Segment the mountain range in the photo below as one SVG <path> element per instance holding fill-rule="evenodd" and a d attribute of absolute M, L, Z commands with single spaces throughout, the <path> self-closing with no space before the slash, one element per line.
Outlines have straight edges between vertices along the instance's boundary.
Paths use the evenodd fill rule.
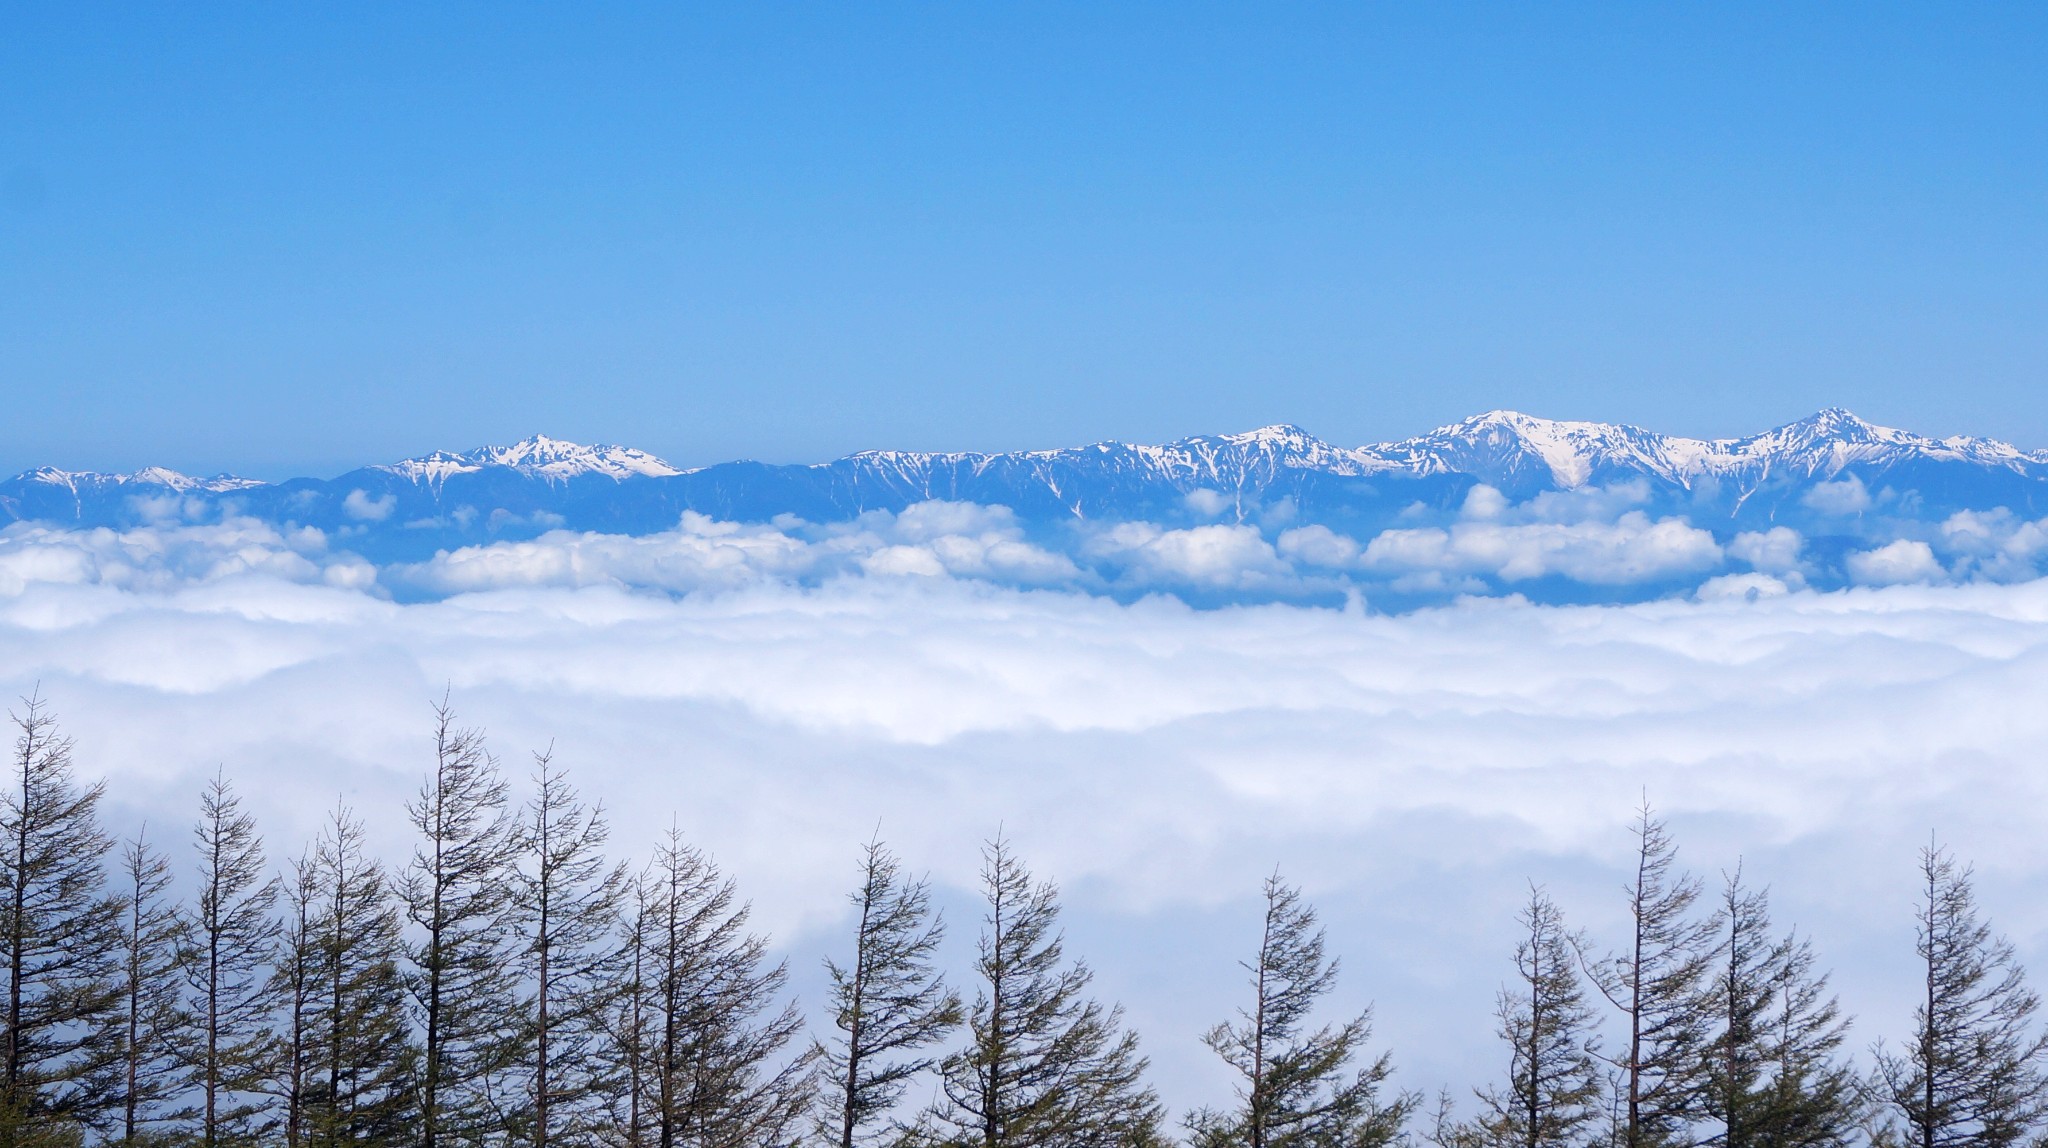
<path fill-rule="evenodd" d="M 2029 518 L 2048 513 L 2048 454 L 1976 437 L 1932 438 L 1870 424 L 1845 410 L 1833 409 L 1747 438 L 1708 440 L 1665 435 L 1626 425 L 1550 420 L 1508 411 L 1489 412 L 1409 439 L 1351 448 L 1336 446 L 1288 424 L 1153 446 L 1108 442 L 1078 448 L 1004 453 L 861 452 L 821 464 L 783 465 L 741 461 L 681 469 L 643 451 L 617 446 L 585 446 L 537 436 L 512 445 L 432 454 L 334 476 L 269 483 L 224 475 L 200 479 L 160 468 L 117 474 L 39 468 L 0 482 L 0 519 L 113 528 L 238 516 L 329 531 L 374 561 L 416 559 L 450 547 L 534 536 L 554 528 L 638 535 L 672 528 L 685 510 L 724 520 L 765 523 L 784 515 L 825 524 L 938 499 L 1008 506 L 1029 529 L 1085 521 L 1318 523 L 1355 534 L 1454 514 L 1481 483 L 1518 503 L 1548 495 L 1610 489 L 1651 514 L 1678 514 L 1720 538 L 1781 523 L 1818 535 L 1861 535 L 1871 520 L 1937 521 L 1959 510 L 2006 508 Z"/>

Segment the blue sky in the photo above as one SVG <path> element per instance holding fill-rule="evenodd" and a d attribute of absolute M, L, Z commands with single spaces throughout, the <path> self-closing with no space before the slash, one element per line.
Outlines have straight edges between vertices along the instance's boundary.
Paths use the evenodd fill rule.
<path fill-rule="evenodd" d="M 888 5 L 327 7 L 11 7 L 0 22 L 0 363 L 0 468 L 168 466 L 279 477 L 533 433 L 636 444 L 680 462 L 813 459 L 865 447 L 1001 449 L 1299 423 L 1342 443 L 1391 438 L 1496 405 L 1701 434 L 1739 434 L 1840 402 L 1878 421 L 2048 445 L 2048 15 L 2031 6 L 1522 6 Z"/>

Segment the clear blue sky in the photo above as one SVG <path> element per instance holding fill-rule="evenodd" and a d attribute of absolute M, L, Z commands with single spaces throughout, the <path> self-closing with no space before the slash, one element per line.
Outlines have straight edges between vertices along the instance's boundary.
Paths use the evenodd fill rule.
<path fill-rule="evenodd" d="M 2048 7 L 2034 5 L 1202 5 L 7 5 L 0 25 L 0 469 L 164 465 L 280 477 L 533 433 L 637 444 L 682 462 L 816 459 L 863 447 L 995 449 L 1172 436 L 1290 420 L 1346 444 L 1395 436 L 1497 405 L 1702 434 L 1740 434 L 1839 402 L 1881 422 L 2048 442 Z"/>

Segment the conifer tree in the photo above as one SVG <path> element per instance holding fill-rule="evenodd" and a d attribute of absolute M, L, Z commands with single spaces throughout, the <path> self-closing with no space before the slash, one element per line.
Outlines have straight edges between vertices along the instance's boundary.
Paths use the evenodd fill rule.
<path fill-rule="evenodd" d="M 408 990 L 400 968 L 402 953 L 400 914 L 385 870 L 367 854 L 363 824 L 344 806 L 332 813 L 315 850 L 312 873 L 316 887 L 312 922 L 315 938 L 313 1029 L 310 1041 L 316 1083 L 308 1115 L 309 1143 L 322 1148 L 333 1145 L 412 1145 L 420 1142 L 418 1091 L 420 1053 L 407 1019 Z"/>
<path fill-rule="evenodd" d="M 2002 1148 L 2032 1142 L 2048 1112 L 2048 1038 L 2038 1030 L 2039 998 L 2028 987 L 2011 945 L 1978 916 L 1970 868 L 1958 866 L 1948 851 L 1930 846 L 1921 853 L 1924 900 L 1919 910 L 1917 952 L 1924 968 L 1924 995 L 1916 1010 L 1914 1040 L 1901 1051 L 1877 1050 L 1877 1089 L 1893 1116 L 1885 1140 L 1902 1148 Z"/>
<path fill-rule="evenodd" d="M 986 1148 L 1131 1148 L 1162 1143 L 1160 1102 L 1143 1080 L 1148 1064 L 1138 1051 L 1137 1035 L 1122 1028 L 1120 1007 L 1104 1008 L 1086 995 L 1093 973 L 1083 962 L 1064 960 L 1056 887 L 1036 881 L 1000 835 L 985 846 L 982 885 L 988 908 L 975 969 L 981 985 L 968 1015 L 968 1045 L 942 1063 L 942 1103 L 936 1115 L 946 1132 L 945 1144 Z"/>
<path fill-rule="evenodd" d="M 1529 901 L 1516 917 L 1524 932 L 1513 957 L 1516 980 L 1499 994 L 1496 1009 L 1499 1036 L 1510 1052 L 1506 1084 L 1479 1092 L 1480 1115 L 1459 1140 L 1472 1148 L 1574 1148 L 1589 1143 L 1592 1126 L 1600 1114 L 1603 1082 L 1595 1055 L 1594 1015 L 1579 978 L 1574 938 L 1566 931 L 1560 911 L 1540 889 L 1531 888 Z"/>
<path fill-rule="evenodd" d="M 1204 1108 L 1187 1120 L 1196 1148 L 1377 1148 L 1397 1140 L 1416 1098 L 1402 1094 L 1383 1104 L 1379 1095 L 1392 1071 L 1387 1054 L 1353 1068 L 1371 1034 L 1370 1010 L 1340 1024 L 1309 1028 L 1315 1005 L 1335 987 L 1340 962 L 1326 956 L 1326 940 L 1312 907 L 1276 873 L 1265 881 L 1263 930 L 1257 956 L 1241 965 L 1250 976 L 1251 1000 L 1234 1021 L 1216 1025 L 1203 1039 L 1240 1077 L 1238 1106 L 1228 1112 Z"/>
<path fill-rule="evenodd" d="M 1816 973 L 1811 943 L 1792 934 L 1772 936 L 1767 891 L 1744 888 L 1739 869 L 1727 878 L 1718 915 L 1722 927 L 1718 970 L 1714 973 L 1710 996 L 1720 1031 L 1709 1048 L 1702 1116 L 1720 1129 L 1705 1142 L 1723 1148 L 1832 1148 L 1852 1141 L 1860 1123 L 1862 1108 L 1855 1072 L 1838 1056 L 1850 1025 L 1827 990 L 1827 975 Z"/>
<path fill-rule="evenodd" d="M 585 1141 L 594 1123 L 599 1084 L 592 1067 L 608 994 L 616 982 L 620 953 L 614 933 L 628 879 L 623 864 L 607 864 L 603 852 L 609 833 L 602 807 L 585 807 L 548 751 L 536 755 L 535 788 L 516 834 L 516 920 L 523 942 L 519 972 L 532 989 L 523 1004 L 522 1070 L 527 1077 L 525 1122 L 534 1148 L 548 1148 L 558 1140 Z"/>
<path fill-rule="evenodd" d="M 441 1148 L 488 1139 L 503 1130 L 502 1089 L 514 1013 L 513 980 L 505 975 L 511 948 L 507 925 L 511 885 L 510 819 L 506 810 L 506 786 L 479 730 L 459 727 L 446 698 L 436 706 L 434 767 L 406 812 L 418 836 L 415 851 L 401 883 L 401 896 L 415 934 L 406 949 L 411 968 L 408 980 L 422 1037 L 419 1121 L 422 1148 Z"/>
<path fill-rule="evenodd" d="M 745 931 L 750 908 L 736 903 L 737 889 L 701 851 L 684 843 L 673 827 L 658 847 L 650 870 L 645 901 L 643 980 L 647 997 L 641 1047 L 634 1051 L 635 1071 L 641 1072 L 640 1142 L 666 1148 L 768 1148 L 789 1143 L 810 1102 L 810 1057 L 785 1055 L 801 1028 L 801 1018 L 793 1003 L 769 1012 L 787 982 L 786 966 L 767 964 L 767 941 Z"/>
<path fill-rule="evenodd" d="M 270 990 L 279 1007 L 279 1029 L 273 1092 L 281 1110 L 279 1120 L 286 1148 L 303 1148 L 307 1141 L 308 1113 L 316 1103 L 313 1047 L 316 1039 L 320 969 L 320 934 L 316 920 L 319 877 L 311 849 L 292 863 L 279 887 L 284 913 L 278 930 Z"/>
<path fill-rule="evenodd" d="M 1632 828 L 1637 840 L 1634 877 L 1625 890 L 1631 936 L 1625 949 L 1601 962 L 1586 962 L 1592 982 L 1622 1017 L 1622 1045 L 1603 1057 L 1617 1072 L 1617 1135 L 1621 1148 L 1661 1148 L 1682 1142 L 1702 1105 L 1704 1057 L 1713 1031 L 1705 985 L 1716 954 L 1717 919 L 1693 914 L 1702 889 L 1698 880 L 1675 869 L 1677 847 L 1645 801 Z"/>
<path fill-rule="evenodd" d="M 855 1148 L 901 1137 L 908 1129 L 890 1118 L 913 1077 L 936 1066 L 937 1060 L 921 1051 L 942 1040 L 963 1021 L 962 1001 L 945 983 L 933 960 L 944 934 L 943 922 L 931 909 L 928 882 L 904 877 L 899 860 L 877 840 L 864 846 L 860 887 L 849 896 L 858 917 L 853 957 L 848 967 L 828 959 L 825 965 L 831 981 L 834 1022 L 840 1033 L 830 1044 L 816 1045 L 824 1088 L 819 1136 L 840 1148 Z"/>
<path fill-rule="evenodd" d="M 147 841 L 146 825 L 121 846 L 119 895 L 124 907 L 120 947 L 120 1011 L 119 1121 L 109 1138 L 128 1148 L 165 1141 L 192 1115 L 189 1106 L 178 1104 L 183 1064 L 179 1051 L 189 1042 L 189 1016 L 183 1011 L 181 955 L 190 948 L 186 926 L 174 903 L 166 898 L 173 877 L 168 859 Z"/>
<path fill-rule="evenodd" d="M 102 785 L 80 787 L 72 777 L 71 740 L 61 735 L 45 702 L 32 693 L 10 717 L 19 731 L 13 756 L 14 774 L 0 798 L 0 963 L 4 963 L 5 999 L 0 1001 L 0 1144 L 12 1148 L 74 1142 L 88 1125 L 109 1117 L 110 1084 L 120 1064 L 120 1002 L 121 898 L 109 894 L 101 864 L 114 845 L 96 821 Z"/>
<path fill-rule="evenodd" d="M 189 1083 L 199 1106 L 198 1142 L 205 1148 L 250 1143 L 263 1129 L 263 1095 L 271 1079 L 275 1037 L 268 1024 L 272 1000 L 266 968 L 276 933 L 271 915 L 279 885 L 267 876 L 262 845 L 253 816 L 246 812 L 223 775 L 217 774 L 202 791 L 200 816 L 193 833 L 199 861 L 196 901 L 186 929 L 190 947 L 184 963 L 195 1027 L 193 1047 L 188 1052 Z"/>
<path fill-rule="evenodd" d="M 655 884 L 652 866 L 629 880 L 624 899 L 626 903 L 621 924 L 621 949 L 616 981 L 611 987 L 602 1015 L 602 1031 L 594 1061 L 597 1066 L 596 1084 L 603 1118 L 598 1130 L 600 1142 L 615 1148 L 644 1148 L 649 1142 L 646 1131 L 651 1093 L 653 989 L 652 970 Z"/>

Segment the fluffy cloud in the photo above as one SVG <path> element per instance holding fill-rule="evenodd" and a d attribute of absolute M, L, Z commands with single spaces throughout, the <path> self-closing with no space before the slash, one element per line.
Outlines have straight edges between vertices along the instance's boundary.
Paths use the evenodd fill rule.
<path fill-rule="evenodd" d="M 975 844 L 999 824 L 1068 895 L 1070 943 L 1099 966 L 1103 991 L 1128 1002 L 1175 1105 L 1196 1103 L 1224 1085 L 1195 1038 L 1233 1003 L 1259 879 L 1277 864 L 1321 906 L 1347 970 L 1339 1005 L 1378 1001 L 1379 1031 L 1412 1087 L 1468 1084 L 1499 1061 L 1486 1015 L 1513 943 L 1510 913 L 1534 878 L 1598 939 L 1618 937 L 1626 814 L 1646 789 L 1672 817 L 1690 866 L 1709 875 L 1736 862 L 1773 887 L 1781 919 L 1814 935 L 1867 1039 L 1900 1031 L 1911 1004 L 1911 854 L 1933 828 L 1979 862 L 1984 903 L 2034 960 L 2047 948 L 2048 778 L 2037 761 L 2048 723 L 2048 583 L 1778 593 L 1752 571 L 1707 600 L 1571 609 L 1482 600 L 1400 616 L 1278 605 L 1209 610 L 931 577 L 837 578 L 809 590 L 751 577 L 681 598 L 636 594 L 553 565 L 478 581 L 510 587 L 410 605 L 327 584 L 310 541 L 247 537 L 250 556 L 295 555 L 280 573 L 217 573 L 213 559 L 126 586 L 81 576 L 81 563 L 125 561 L 119 542 L 34 552 L 73 565 L 0 587 L 0 688 L 52 697 L 88 774 L 106 775 L 123 825 L 189 806 L 200 780 L 223 762 L 258 807 L 276 856 L 289 854 L 339 794 L 367 813 L 387 854 L 405 849 L 398 809 L 425 766 L 427 701 L 450 687 L 464 716 L 487 727 L 512 772 L 547 741 L 611 807 L 621 844 L 646 842 L 673 817 L 735 872 L 816 999 L 816 960 L 839 942 L 853 846 L 877 828 L 941 885 L 956 925 L 949 960 L 971 951 Z M 935 518 L 861 554 L 983 535 L 977 523 Z M 697 544 L 790 561 L 783 541 L 706 524 Z M 1165 544 L 1163 531 L 1136 546 L 1242 546 L 1229 534 Z"/>
<path fill-rule="evenodd" d="M 1947 572 L 1926 542 L 1918 540 L 1899 539 L 1877 548 L 1850 553 L 1845 560 L 1845 566 L 1852 579 L 1859 585 L 1880 586 L 1936 582 L 1946 580 Z"/>
<path fill-rule="evenodd" d="M 1727 547 L 1728 554 L 1762 573 L 1784 574 L 1798 571 L 1804 541 L 1799 533 L 1787 527 L 1779 526 L 1763 532 L 1745 532 L 1737 534 Z"/>
<path fill-rule="evenodd" d="M 1776 597 L 1791 592 L 1791 587 L 1785 580 L 1763 573 L 1751 573 L 1729 574 L 1710 579 L 1701 585 L 1694 595 L 1701 601 L 1719 601 L 1733 599 L 1753 601 L 1761 597 Z"/>
<path fill-rule="evenodd" d="M 2005 510 L 1957 513 L 1935 526 L 1872 518 L 1859 546 L 1844 553 L 1838 539 L 1817 548 L 1791 526 L 1716 535 L 1683 517 L 1645 511 L 1646 487 L 1638 483 L 1542 494 L 1517 504 L 1484 484 L 1472 488 L 1452 510 L 1415 506 L 1390 529 L 1352 534 L 1322 523 L 1295 525 L 1287 502 L 1256 508 L 1255 521 L 1171 525 L 1151 522 L 1024 524 L 1008 508 L 934 500 L 841 523 L 813 523 L 790 517 L 748 525 L 685 512 L 672 529 L 639 535 L 569 531 L 548 515 L 514 521 L 507 511 L 491 512 L 495 526 L 545 531 L 536 537 L 459 547 L 421 561 L 376 568 L 346 549 L 362 527 L 282 529 L 252 519 L 188 522 L 172 504 L 154 524 L 129 530 L 67 530 L 27 523 L 0 529 L 0 594 L 45 581 L 138 589 L 253 575 L 365 588 L 411 600 L 514 589 L 608 587 L 667 594 L 821 584 L 840 578 L 935 578 L 1104 594 L 1125 600 L 1162 591 L 1208 606 L 1261 600 L 1337 604 L 1357 595 L 1384 608 L 1409 609 L 1462 596 L 1526 595 L 1552 603 L 1660 596 L 1747 597 L 1804 589 L 1942 582 L 2017 582 L 2039 578 L 2048 562 L 2048 520 L 2030 521 Z M 364 497 L 360 514 L 384 513 L 385 503 Z M 1191 510 L 1221 510 L 1204 496 Z"/>
<path fill-rule="evenodd" d="M 1222 492 L 1214 489 L 1198 488 L 1187 493 L 1184 497 L 1184 503 L 1193 512 L 1204 517 L 1215 518 L 1234 505 L 1234 501 Z"/>
<path fill-rule="evenodd" d="M 1354 565 L 1362 549 L 1356 540 L 1318 524 L 1283 531 L 1276 540 L 1277 551 L 1291 561 L 1314 567 L 1340 569 Z"/>
<path fill-rule="evenodd" d="M 1801 496 L 1800 503 L 1825 515 L 1849 516 L 1862 513 L 1872 506 L 1872 497 L 1859 476 L 1851 474 L 1840 480 L 1817 484 Z"/>
<path fill-rule="evenodd" d="M 377 522 L 388 518 L 395 509 L 396 499 L 394 495 L 389 494 L 373 498 L 360 488 L 349 492 L 343 503 L 344 513 L 351 519 L 364 522 Z"/>
<path fill-rule="evenodd" d="M 1614 585 L 1673 579 L 1710 570 L 1722 562 L 1722 550 L 1710 534 L 1676 518 L 1651 519 L 1641 511 L 1629 511 L 1612 523 L 1598 521 L 1503 524 L 1487 521 L 1461 522 L 1446 528 L 1394 529 L 1380 533 L 1366 547 L 1360 560 L 1365 569 L 1396 574 L 1433 573 L 1484 574 L 1510 583 L 1556 575 L 1591 584 Z"/>
<path fill-rule="evenodd" d="M 2048 557 L 2048 519 L 2033 521 L 2023 520 L 2006 508 L 1985 512 L 1965 511 L 1956 513 L 1942 523 L 1936 538 L 1942 552 L 1956 558 L 1956 573 L 1998 581 L 2026 580 L 2039 576 L 2043 559 Z"/>
<path fill-rule="evenodd" d="M 683 593 L 775 582 L 807 582 L 845 574 L 982 578 L 1023 585 L 1073 582 L 1083 575 L 1070 559 L 1027 543 L 1009 510 L 963 503 L 929 502 L 908 508 L 900 515 L 878 512 L 842 526 L 812 527 L 795 521 L 750 525 L 719 521 L 687 511 L 676 530 L 640 536 L 551 531 L 534 540 L 465 547 L 390 572 L 394 583 L 443 594 L 526 587 L 574 587 L 608 585 Z"/>
<path fill-rule="evenodd" d="M 109 529 L 65 530 L 21 522 L 0 530 L 0 595 L 16 595 L 38 584 L 97 585 L 134 590 L 164 589 L 257 575 L 294 582 L 320 582 L 352 589 L 374 584 L 376 571 L 356 555 L 331 551 L 325 534 L 308 527 L 287 532 L 257 520 L 234 519 L 207 525 L 165 524 L 123 531 Z"/>
<path fill-rule="evenodd" d="M 1120 523 L 1090 535 L 1082 553 L 1117 566 L 1126 580 L 1142 584 L 1175 583 L 1210 589 L 1254 589 L 1286 582 L 1294 573 L 1255 527 L 1240 525 L 1210 525 L 1178 530 L 1165 529 L 1149 523 Z"/>

